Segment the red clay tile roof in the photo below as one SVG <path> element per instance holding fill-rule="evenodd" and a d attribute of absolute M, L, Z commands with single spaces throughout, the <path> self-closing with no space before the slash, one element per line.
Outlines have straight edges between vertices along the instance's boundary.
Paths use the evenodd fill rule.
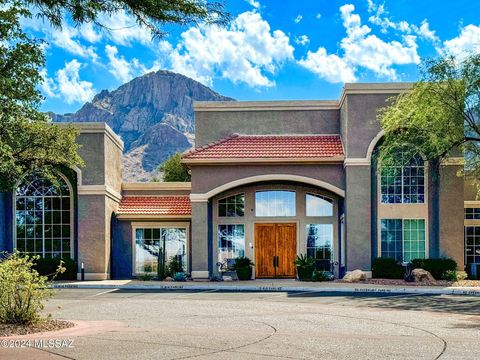
<path fill-rule="evenodd" d="M 124 196 L 121 201 L 120 206 L 116 214 L 119 215 L 158 215 L 159 217 L 164 216 L 191 216 L 191 203 L 188 195 L 175 195 L 173 196 Z"/>
<path fill-rule="evenodd" d="M 342 143 L 340 136 L 336 135 L 244 135 L 234 134 L 226 138 L 187 152 L 183 156 L 183 160 L 202 160 L 225 159 L 286 159 L 330 158 L 341 157 L 344 155 Z"/>

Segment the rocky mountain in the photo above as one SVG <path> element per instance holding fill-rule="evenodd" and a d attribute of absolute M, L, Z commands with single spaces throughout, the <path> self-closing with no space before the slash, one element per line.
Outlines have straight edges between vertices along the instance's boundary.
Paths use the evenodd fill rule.
<path fill-rule="evenodd" d="M 194 124 L 193 101 L 234 101 L 234 99 L 223 96 L 198 82 L 185 76 L 175 73 L 161 70 L 156 72 L 149 73 L 134 79 L 113 91 L 103 90 L 76 112 L 61 115 L 51 114 L 52 120 L 60 122 L 106 122 L 117 134 L 121 136 L 125 144 L 125 150 L 123 160 L 123 181 L 149 181 L 153 175 L 157 175 L 156 170 L 158 166 L 173 153 L 186 150 L 192 146 L 194 137 Z"/>

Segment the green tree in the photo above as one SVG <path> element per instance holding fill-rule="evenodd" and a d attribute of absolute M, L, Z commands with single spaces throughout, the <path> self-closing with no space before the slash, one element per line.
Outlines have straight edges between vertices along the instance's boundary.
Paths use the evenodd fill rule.
<path fill-rule="evenodd" d="M 187 182 L 191 181 L 191 177 L 186 168 L 181 162 L 181 153 L 176 153 L 166 160 L 160 165 L 159 169 L 163 174 L 163 182 Z"/>
<path fill-rule="evenodd" d="M 42 97 L 37 89 L 37 85 L 42 80 L 39 72 L 44 63 L 44 56 L 39 43 L 25 35 L 20 26 L 19 20 L 20 16 L 29 16 L 29 11 L 21 7 L 19 2 L 15 2 L 10 6 L 1 8 L 0 13 L 0 191 L 10 191 L 18 179 L 24 174 L 38 169 L 46 176 L 52 175 L 53 170 L 60 166 L 74 167 L 82 165 L 82 159 L 77 155 L 78 146 L 75 141 L 78 132 L 70 126 L 61 127 L 50 124 L 46 115 L 38 111 Z"/>
<path fill-rule="evenodd" d="M 71 126 L 60 126 L 52 124 L 44 113 L 38 111 L 43 98 L 38 89 L 38 85 L 43 81 L 40 71 L 46 62 L 40 42 L 26 35 L 20 25 L 20 19 L 32 17 L 31 10 L 57 27 L 61 27 L 65 18 L 69 18 L 77 25 L 90 22 L 105 28 L 100 19 L 104 16 L 111 16 L 124 10 L 133 17 L 139 25 L 147 27 L 155 37 L 165 35 L 160 26 L 171 24 L 225 24 L 230 18 L 223 10 L 223 4 L 200 0 L 178 0 L 174 1 L 154 0 L 18 0 L 0 0 L 0 191 L 10 191 L 21 176 L 32 171 L 41 172 L 43 176 L 53 178 L 53 173 L 56 168 L 82 166 L 83 162 L 78 153 L 79 145 L 75 142 L 79 132 Z"/>
<path fill-rule="evenodd" d="M 441 161 L 449 156 L 461 156 L 464 152 L 466 163 L 464 168 L 478 180 L 480 173 L 480 54 L 469 56 L 461 60 L 450 56 L 434 59 L 425 60 L 421 67 L 421 80 L 415 83 L 411 90 L 391 99 L 392 103 L 379 111 L 379 120 L 385 132 L 385 136 L 380 153 L 382 160 L 388 162 L 394 159 L 393 155 L 399 148 L 408 149 L 412 152 L 418 152 L 425 156 L 434 166 L 438 167 Z"/>

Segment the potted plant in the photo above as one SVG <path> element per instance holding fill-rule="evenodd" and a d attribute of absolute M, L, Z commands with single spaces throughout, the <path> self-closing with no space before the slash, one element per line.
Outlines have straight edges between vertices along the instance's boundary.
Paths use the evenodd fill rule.
<path fill-rule="evenodd" d="M 296 267 L 298 280 L 303 281 L 311 281 L 312 279 L 312 275 L 314 270 L 314 266 L 315 262 L 313 258 L 303 254 L 302 254 L 298 256 L 297 257 L 294 263 Z"/>
<path fill-rule="evenodd" d="M 238 279 L 241 280 L 250 280 L 252 276 L 252 269 L 254 265 L 252 261 L 248 258 L 246 257 L 239 257 L 235 259 L 235 263 L 232 267 L 232 270 L 235 270 L 237 274 Z"/>

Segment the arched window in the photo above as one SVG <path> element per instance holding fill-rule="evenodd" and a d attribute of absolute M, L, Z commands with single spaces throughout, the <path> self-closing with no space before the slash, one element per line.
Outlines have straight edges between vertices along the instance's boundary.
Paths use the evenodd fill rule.
<path fill-rule="evenodd" d="M 313 194 L 306 194 L 306 216 L 317 217 L 328 217 L 333 216 L 333 202 L 332 200 L 322 196 Z"/>
<path fill-rule="evenodd" d="M 15 244 L 18 251 L 34 255 L 39 255 L 46 258 L 59 256 L 64 257 L 72 257 L 73 253 L 73 216 L 72 212 L 73 207 L 70 187 L 63 176 L 58 176 L 56 183 L 32 173 L 25 177 L 16 189 L 15 196 L 15 214 L 16 228 Z"/>
<path fill-rule="evenodd" d="M 385 204 L 412 204 L 425 202 L 425 172 L 424 161 L 421 156 L 417 154 L 409 159 L 404 159 L 405 153 L 399 151 L 398 156 L 402 158 L 396 159 L 395 164 L 381 167 L 381 202 Z"/>
<path fill-rule="evenodd" d="M 223 217 L 240 217 L 244 216 L 245 202 L 245 196 L 242 192 L 241 194 L 239 194 L 223 198 L 218 201 L 218 216 Z"/>

